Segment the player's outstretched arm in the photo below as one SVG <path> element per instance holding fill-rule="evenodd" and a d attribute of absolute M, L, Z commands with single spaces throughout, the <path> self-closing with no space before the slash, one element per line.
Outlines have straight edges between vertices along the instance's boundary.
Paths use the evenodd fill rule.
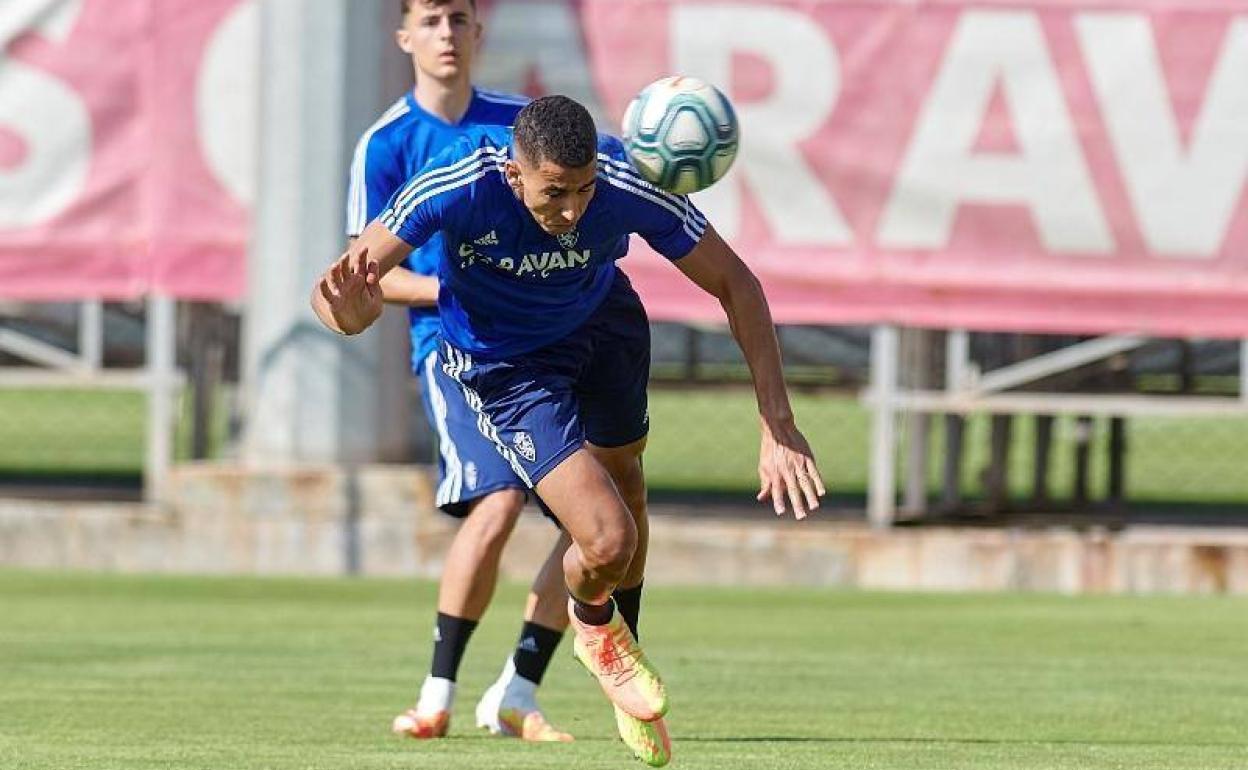
<path fill-rule="evenodd" d="M 791 502 L 795 517 L 801 519 L 817 507 L 825 489 L 808 442 L 796 426 L 782 372 L 780 351 L 768 305 L 757 278 L 712 227 L 708 227 L 699 244 L 676 264 L 689 279 L 719 300 L 724 309 L 733 334 L 742 350 L 750 370 L 760 411 L 762 435 L 759 464 L 760 486 L 759 501 L 770 498 L 778 516 L 786 511 L 786 498 Z"/>
<path fill-rule="evenodd" d="M 383 276 L 400 263 L 412 248 L 375 221 L 349 246 L 348 250 L 325 271 L 313 289 L 311 303 L 318 318 L 330 329 L 341 334 L 354 335 L 366 330 L 382 314 L 383 298 L 380 282 Z"/>
<path fill-rule="evenodd" d="M 384 302 L 411 307 L 429 307 L 436 306 L 439 292 L 439 282 L 437 277 L 418 274 L 401 266 L 393 269 L 383 276 L 380 281 Z"/>
<path fill-rule="evenodd" d="M 402 266 L 396 266 L 384 275 L 379 282 L 385 303 L 413 307 L 433 307 L 437 305 L 439 286 L 438 277 L 419 274 Z M 349 241 L 349 248 L 359 239 L 353 236 Z"/>

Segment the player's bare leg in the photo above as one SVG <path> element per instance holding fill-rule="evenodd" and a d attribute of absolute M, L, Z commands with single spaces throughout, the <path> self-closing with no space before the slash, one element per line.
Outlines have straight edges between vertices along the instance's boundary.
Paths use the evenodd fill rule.
<path fill-rule="evenodd" d="M 590 451 L 609 472 L 618 491 L 633 516 L 638 532 L 638 544 L 625 577 L 613 593 L 616 608 L 634 636 L 638 640 L 640 604 L 648 547 L 649 534 L 646 487 L 641 457 L 647 442 L 645 438 L 628 445 L 609 448 L 587 445 Z M 662 718 L 648 722 L 636 719 L 615 705 L 617 730 L 622 740 L 638 759 L 653 767 L 662 767 L 670 762 L 672 754 L 671 741 L 665 722 Z"/>
<path fill-rule="evenodd" d="M 573 740 L 572 736 L 551 726 L 536 703 L 536 691 L 546 667 L 569 622 L 567 611 L 567 591 L 564 585 L 562 559 L 572 540 L 562 531 L 533 583 L 525 608 L 525 623 L 513 655 L 509 657 L 499 678 L 485 693 L 476 709 L 477 725 L 493 732 L 538 742 L 567 742 Z"/>
<path fill-rule="evenodd" d="M 564 576 L 570 596 L 569 609 L 571 623 L 576 633 L 573 649 L 578 659 L 595 675 L 608 698 L 631 716 L 649 722 L 662 716 L 667 710 L 666 693 L 657 673 L 644 655 L 620 615 L 614 611 L 611 595 L 627 575 L 637 549 L 638 535 L 633 516 L 618 491 L 609 473 L 584 447 L 570 455 L 539 482 L 536 489 L 564 525 L 573 542 L 564 558 Z"/>
<path fill-rule="evenodd" d="M 565 630 L 570 622 L 567 613 L 567 591 L 564 580 L 563 563 L 564 556 L 573 542 L 566 532 L 561 531 L 560 536 L 554 545 L 533 583 L 526 602 L 525 619 L 552 629 Z"/>
<path fill-rule="evenodd" d="M 592 619 L 604 621 L 611 615 L 609 600 L 611 593 L 625 577 L 636 549 L 637 533 L 633 517 L 618 492 L 607 470 L 586 449 L 577 449 L 537 483 L 537 491 L 563 524 L 573 543 L 563 560 L 565 582 L 572 597 L 590 613 L 596 609 L 600 616 Z"/>
<path fill-rule="evenodd" d="M 586 448 L 607 471 L 616 487 L 618 493 L 632 516 L 637 532 L 637 544 L 628 569 L 613 593 L 617 606 L 633 634 L 637 636 L 637 610 L 634 598 L 639 602 L 641 588 L 644 578 L 649 536 L 646 495 L 647 491 L 641 460 L 646 444 L 645 437 L 628 445 L 608 448 L 587 444 Z"/>
<path fill-rule="evenodd" d="M 418 738 L 436 738 L 446 734 L 455 697 L 458 668 L 467 645 L 495 590 L 502 551 L 513 529 L 526 498 L 524 492 L 514 489 L 505 489 L 486 495 L 475 502 L 456 533 L 448 550 L 439 588 L 438 611 L 434 634 L 434 652 L 430 673 L 423 682 L 416 706 L 395 718 L 392 728 L 395 732 Z"/>
<path fill-rule="evenodd" d="M 517 489 L 505 489 L 487 495 L 477 501 L 455 535 L 447 554 L 439 591 L 438 608 L 439 612 L 479 621 L 492 599 L 497 583 L 501 556 L 526 500 L 525 492 Z"/>

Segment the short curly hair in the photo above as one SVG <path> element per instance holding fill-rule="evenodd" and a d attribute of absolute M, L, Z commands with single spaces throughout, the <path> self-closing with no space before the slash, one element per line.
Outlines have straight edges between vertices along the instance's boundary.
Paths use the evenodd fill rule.
<path fill-rule="evenodd" d="M 598 137 L 593 118 L 585 107 L 569 97 L 558 95 L 540 97 L 531 102 L 520 111 L 514 122 L 514 145 L 527 161 L 538 164 L 546 160 L 564 168 L 582 168 L 596 160 Z"/>

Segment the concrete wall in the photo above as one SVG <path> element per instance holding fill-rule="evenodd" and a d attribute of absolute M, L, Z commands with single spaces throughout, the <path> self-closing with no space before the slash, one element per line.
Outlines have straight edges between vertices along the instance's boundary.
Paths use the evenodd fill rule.
<path fill-rule="evenodd" d="M 432 489 L 427 470 L 398 466 L 367 466 L 354 471 L 333 467 L 244 471 L 228 465 L 186 465 L 173 470 L 169 506 L 0 500 L 0 565 L 9 566 L 156 572 L 341 575 L 350 574 L 438 577 L 455 522 L 431 509 Z M 757 519 L 692 518 L 654 513 L 648 580 L 655 584 L 800 585 L 896 590 L 1217 593 L 1248 593 L 1248 530 L 1140 527 L 1119 531 L 1054 529 L 901 529 L 880 533 L 859 525 L 779 520 L 760 507 Z M 505 577 L 528 581 L 557 537 L 553 527 L 535 511 L 526 511 L 505 557 Z"/>

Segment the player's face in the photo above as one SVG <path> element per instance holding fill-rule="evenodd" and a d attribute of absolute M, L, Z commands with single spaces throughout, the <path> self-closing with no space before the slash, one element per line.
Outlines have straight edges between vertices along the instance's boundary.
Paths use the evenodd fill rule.
<path fill-rule="evenodd" d="M 543 230 L 552 235 L 564 234 L 574 229 L 588 207 L 595 190 L 597 166 L 596 161 L 582 168 L 566 168 L 547 161 L 535 165 L 523 159 L 508 161 L 506 169 L 509 184 Z"/>
<path fill-rule="evenodd" d="M 440 4 L 419 0 L 415 0 L 403 20 L 403 26 L 396 32 L 396 39 L 400 48 L 411 56 L 418 72 L 418 77 L 425 76 L 440 80 L 449 80 L 470 76 L 473 61 L 481 36 L 481 28 L 469 0 L 452 0 Z"/>

